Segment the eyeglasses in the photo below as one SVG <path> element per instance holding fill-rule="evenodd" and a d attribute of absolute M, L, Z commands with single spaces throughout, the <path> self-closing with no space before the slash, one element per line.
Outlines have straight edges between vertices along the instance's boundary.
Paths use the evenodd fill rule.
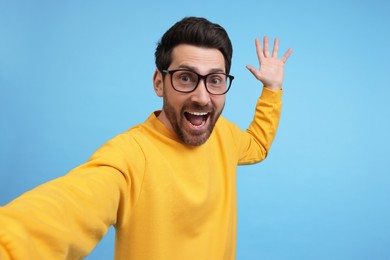
<path fill-rule="evenodd" d="M 198 87 L 200 80 L 203 79 L 206 89 L 210 94 L 217 95 L 221 95 L 226 94 L 229 90 L 232 82 L 234 78 L 234 76 L 223 73 L 210 73 L 206 75 L 201 75 L 193 71 L 185 69 L 180 69 L 176 70 L 163 70 L 162 72 L 166 74 L 170 74 L 171 78 L 171 84 L 174 89 L 179 92 L 185 93 L 189 93 L 194 91 Z"/>

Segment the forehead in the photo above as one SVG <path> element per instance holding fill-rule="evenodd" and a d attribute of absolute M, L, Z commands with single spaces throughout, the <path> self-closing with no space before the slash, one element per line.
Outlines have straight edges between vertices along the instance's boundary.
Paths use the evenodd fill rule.
<path fill-rule="evenodd" d="M 201 47 L 185 44 L 180 44 L 173 49 L 172 54 L 172 61 L 169 69 L 186 68 L 192 68 L 200 73 L 207 73 L 210 71 L 225 71 L 225 63 L 223 55 L 218 49 L 212 48 L 207 48 Z"/>

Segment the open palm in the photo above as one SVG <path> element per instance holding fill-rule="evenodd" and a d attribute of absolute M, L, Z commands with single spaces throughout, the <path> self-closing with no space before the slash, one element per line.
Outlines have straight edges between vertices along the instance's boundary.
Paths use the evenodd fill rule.
<path fill-rule="evenodd" d="M 288 49 L 281 59 L 278 59 L 278 52 L 279 42 L 278 38 L 275 38 L 273 50 L 271 55 L 269 48 L 269 43 L 268 38 L 266 35 L 264 38 L 264 48 L 262 48 L 261 44 L 259 39 L 256 39 L 256 50 L 260 66 L 259 69 L 257 69 L 249 64 L 247 67 L 250 71 L 258 80 L 262 82 L 264 86 L 272 90 L 278 90 L 282 88 L 283 81 L 284 77 L 284 65 L 287 60 L 292 52 L 291 48 Z"/>

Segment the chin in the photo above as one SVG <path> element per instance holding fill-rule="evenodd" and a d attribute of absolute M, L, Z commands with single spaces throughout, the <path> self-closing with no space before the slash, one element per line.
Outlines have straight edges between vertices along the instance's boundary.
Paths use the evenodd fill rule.
<path fill-rule="evenodd" d="M 191 146 L 200 146 L 207 142 L 211 134 L 211 132 L 206 132 L 208 133 L 204 133 L 201 135 L 191 135 L 182 133 L 178 136 L 182 140 L 184 144 Z"/>

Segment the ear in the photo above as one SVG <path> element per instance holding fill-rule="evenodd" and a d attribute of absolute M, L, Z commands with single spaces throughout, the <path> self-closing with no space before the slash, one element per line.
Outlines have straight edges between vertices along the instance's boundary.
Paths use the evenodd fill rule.
<path fill-rule="evenodd" d="M 163 97 L 163 76 L 161 72 L 157 69 L 156 70 L 153 77 L 153 83 L 155 92 L 157 96 L 162 97 Z"/>

